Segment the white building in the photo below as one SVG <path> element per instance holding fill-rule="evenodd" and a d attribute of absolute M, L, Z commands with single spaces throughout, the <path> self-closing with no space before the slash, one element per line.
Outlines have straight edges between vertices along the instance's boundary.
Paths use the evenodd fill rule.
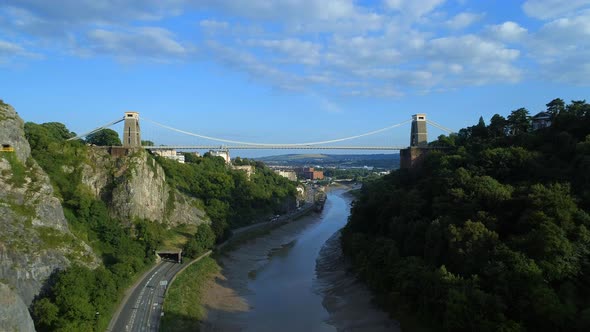
<path fill-rule="evenodd" d="M 230 164 L 231 158 L 230 160 L 230 155 L 228 150 L 221 150 L 217 151 L 213 150 L 208 151 L 211 155 L 212 156 L 222 157 L 225 161 L 226 164 Z"/>
<path fill-rule="evenodd" d="M 156 155 L 169 159 L 178 161 L 180 163 L 185 163 L 185 158 L 183 154 L 179 152 L 178 152 L 174 149 L 155 149 L 151 151 Z"/>
<path fill-rule="evenodd" d="M 242 166 L 232 166 L 233 169 L 243 171 L 246 173 L 248 179 L 252 178 L 251 177 L 255 172 L 255 167 L 250 165 L 244 165 Z"/>
<path fill-rule="evenodd" d="M 281 176 L 286 178 L 292 181 L 297 181 L 297 175 L 295 171 L 291 170 L 285 170 L 275 169 L 274 172 Z"/>

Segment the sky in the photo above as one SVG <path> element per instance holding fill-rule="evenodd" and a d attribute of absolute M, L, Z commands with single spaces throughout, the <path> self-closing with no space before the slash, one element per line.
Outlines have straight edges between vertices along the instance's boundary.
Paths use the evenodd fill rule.
<path fill-rule="evenodd" d="M 533 116 L 555 97 L 568 101 L 588 99 L 590 76 L 590 0 L 484 0 L 392 0 L 370 1 L 334 0 L 101 0 L 1 0 L 0 5 L 0 98 L 12 105 L 24 120 L 39 123 L 56 121 L 81 134 L 123 116 L 124 111 L 138 111 L 141 117 L 189 132 L 232 140 L 262 143 L 294 143 L 322 141 L 361 134 L 406 121 L 415 113 L 427 113 L 427 118 L 454 130 L 475 124 L 481 115 L 487 121 L 496 113 L 506 116 L 513 110 L 525 106 Z M 142 120 L 142 136 L 159 144 L 222 144 L 169 131 Z M 379 134 L 343 143 L 347 145 L 409 145 L 409 124 Z M 233 152 L 245 157 L 286 153 L 266 150 Z M 430 140 L 444 132 L 429 126 Z"/>

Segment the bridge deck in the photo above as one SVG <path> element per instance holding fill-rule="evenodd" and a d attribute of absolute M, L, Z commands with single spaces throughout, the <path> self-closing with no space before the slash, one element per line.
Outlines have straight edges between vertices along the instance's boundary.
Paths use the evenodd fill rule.
<path fill-rule="evenodd" d="M 151 150 L 169 149 L 184 150 L 210 150 L 223 149 L 234 150 L 263 149 L 277 149 L 286 150 L 290 149 L 299 150 L 380 150 L 384 151 L 389 150 L 399 150 L 407 148 L 406 146 L 326 146 L 304 145 L 297 145 L 293 146 L 289 145 L 263 145 L 259 146 L 253 145 L 235 145 L 229 146 L 221 145 L 167 145 L 165 146 L 143 146 L 143 148 Z"/>

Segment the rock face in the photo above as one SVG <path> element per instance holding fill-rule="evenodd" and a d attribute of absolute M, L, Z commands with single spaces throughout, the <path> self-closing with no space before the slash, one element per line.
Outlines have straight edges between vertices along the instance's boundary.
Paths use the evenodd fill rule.
<path fill-rule="evenodd" d="M 205 221 L 205 212 L 199 208 L 199 202 L 173 189 L 167 184 L 164 170 L 145 150 L 137 150 L 128 156 L 116 157 L 111 157 L 106 149 L 98 148 L 92 148 L 89 154 L 88 164 L 84 166 L 82 180 L 97 197 L 107 202 L 111 216 L 125 222 L 137 217 L 174 226 L 181 224 L 198 224 Z"/>
<path fill-rule="evenodd" d="M 12 107 L 3 103 L 0 99 L 0 144 L 10 144 L 15 150 L 16 157 L 23 163 L 29 158 L 31 151 L 30 146 L 24 135 L 23 125 L 22 121 Z"/>
<path fill-rule="evenodd" d="M 0 331 L 18 331 L 22 332 L 35 331 L 34 324 L 30 316 L 26 305 L 19 296 L 10 289 L 10 287 L 0 282 L 0 309 Z"/>
<path fill-rule="evenodd" d="M 11 287 L 17 300 L 28 306 L 40 291 L 48 277 L 55 271 L 66 267 L 73 261 L 95 268 L 100 262 L 89 246 L 74 236 L 70 231 L 59 200 L 54 195 L 53 188 L 47 175 L 30 156 L 30 147 L 24 135 L 24 124 L 13 108 L 0 102 L 0 144 L 8 144 L 14 148 L 15 152 L 0 152 L 0 280 Z M 0 305 L 0 317 L 14 308 Z"/>

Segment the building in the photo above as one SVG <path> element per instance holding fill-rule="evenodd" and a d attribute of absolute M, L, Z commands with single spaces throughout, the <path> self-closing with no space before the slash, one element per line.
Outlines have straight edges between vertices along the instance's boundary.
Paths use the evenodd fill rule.
<path fill-rule="evenodd" d="M 539 112 L 539 113 L 532 117 L 532 129 L 535 130 L 550 127 L 552 123 L 550 114 L 546 112 Z"/>
<path fill-rule="evenodd" d="M 311 180 L 322 180 L 324 177 L 323 171 L 317 170 L 316 170 L 312 167 L 302 167 L 297 170 L 297 175 L 301 178 Z"/>
<path fill-rule="evenodd" d="M 231 161 L 229 151 L 227 150 L 220 150 L 218 151 L 214 150 L 210 150 L 209 152 L 211 156 L 222 157 L 224 160 L 226 164 L 230 164 Z"/>
<path fill-rule="evenodd" d="M 236 170 L 244 171 L 246 174 L 248 179 L 252 178 L 251 177 L 255 172 L 255 167 L 250 165 L 245 165 L 241 166 L 232 166 L 233 169 Z"/>
<path fill-rule="evenodd" d="M 181 153 L 176 151 L 176 149 L 155 149 L 151 151 L 153 152 L 152 153 L 161 157 L 169 159 L 178 161 L 180 163 L 185 163 L 185 158 L 184 154 Z"/>
<path fill-rule="evenodd" d="M 285 170 L 275 169 L 274 172 L 281 176 L 286 178 L 291 181 L 297 181 L 297 173 L 293 170 Z"/>

